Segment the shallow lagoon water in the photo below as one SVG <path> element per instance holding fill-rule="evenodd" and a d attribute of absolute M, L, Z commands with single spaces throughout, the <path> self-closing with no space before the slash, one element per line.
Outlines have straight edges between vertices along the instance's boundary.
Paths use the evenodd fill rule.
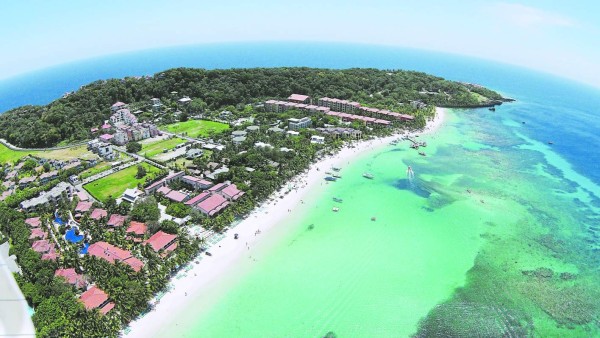
<path fill-rule="evenodd" d="M 237 337 L 319 337 L 331 331 L 341 337 L 440 336 L 600 336 L 597 320 L 600 313 L 600 277 L 598 273 L 598 207 L 597 185 L 578 173 L 548 145 L 525 136 L 528 127 L 518 123 L 505 123 L 514 108 L 506 104 L 495 114 L 484 109 L 452 111 L 442 131 L 428 138 L 427 157 L 421 157 L 404 142 L 369 154 L 342 169 L 343 179 L 329 184 L 322 196 L 311 202 L 311 212 L 296 222 L 296 230 L 259 258 L 259 262 L 227 291 L 214 307 L 179 331 L 186 336 Z M 405 172 L 408 165 L 412 166 L 416 178 L 409 180 Z M 374 174 L 373 181 L 362 178 L 365 170 Z M 334 203 L 332 196 L 343 197 L 343 203 Z M 341 209 L 337 214 L 330 211 L 335 204 Z"/>

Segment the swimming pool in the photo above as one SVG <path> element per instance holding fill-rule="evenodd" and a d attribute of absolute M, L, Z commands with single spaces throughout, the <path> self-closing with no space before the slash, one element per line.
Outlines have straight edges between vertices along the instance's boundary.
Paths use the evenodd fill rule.
<path fill-rule="evenodd" d="M 80 254 L 87 254 L 88 249 L 90 245 L 89 243 L 84 243 L 84 245 L 80 251 Z"/>
<path fill-rule="evenodd" d="M 66 232 L 65 237 L 66 240 L 71 243 L 77 243 L 83 240 L 84 236 L 82 235 L 77 235 L 76 232 L 76 228 L 72 228 Z"/>

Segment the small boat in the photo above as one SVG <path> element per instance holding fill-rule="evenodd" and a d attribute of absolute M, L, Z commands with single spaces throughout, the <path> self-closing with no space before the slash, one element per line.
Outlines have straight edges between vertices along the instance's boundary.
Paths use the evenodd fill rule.
<path fill-rule="evenodd" d="M 497 109 L 495 107 L 491 107 L 487 110 L 491 111 L 495 111 Z"/>
<path fill-rule="evenodd" d="M 411 177 L 414 176 L 414 171 L 413 171 L 411 166 L 408 166 L 407 171 L 407 175 Z"/>
<path fill-rule="evenodd" d="M 342 176 L 338 174 L 333 174 L 332 177 L 337 178 L 342 178 Z"/>
<path fill-rule="evenodd" d="M 212 256 L 213 255 L 209 252 L 207 251 L 204 253 L 208 256 Z"/>
<path fill-rule="evenodd" d="M 334 212 L 338 212 L 339 210 L 339 208 L 337 207 L 333 207 L 332 210 Z"/>
<path fill-rule="evenodd" d="M 332 167 L 331 169 L 335 171 L 339 171 L 342 169 L 339 167 Z"/>
<path fill-rule="evenodd" d="M 337 179 L 337 178 L 330 176 L 325 177 L 325 180 L 328 181 L 336 181 Z"/>
<path fill-rule="evenodd" d="M 326 171 L 325 174 L 330 175 L 332 175 L 334 173 L 330 171 Z"/>
<path fill-rule="evenodd" d="M 343 199 L 338 197 L 333 197 L 333 199 L 335 202 L 342 203 L 343 201 Z"/>
<path fill-rule="evenodd" d="M 410 145 L 410 148 L 417 149 L 419 148 L 419 145 L 416 143 L 414 143 Z"/>
<path fill-rule="evenodd" d="M 426 142 L 422 142 L 421 145 L 423 147 L 427 147 L 427 143 Z"/>
<path fill-rule="evenodd" d="M 239 236 L 236 232 L 234 235 L 234 239 L 238 239 L 239 237 Z"/>
<path fill-rule="evenodd" d="M 424 156 L 425 156 L 427 155 L 423 152 L 419 152 L 419 155 Z"/>
<path fill-rule="evenodd" d="M 553 145 L 555 143 L 553 141 L 549 141 L 547 142 L 549 145 Z"/>
<path fill-rule="evenodd" d="M 365 172 L 364 174 L 363 172 L 363 177 L 367 178 L 368 179 L 373 179 L 374 177 L 371 173 Z"/>
<path fill-rule="evenodd" d="M 376 217 L 371 217 L 371 221 L 376 221 Z"/>

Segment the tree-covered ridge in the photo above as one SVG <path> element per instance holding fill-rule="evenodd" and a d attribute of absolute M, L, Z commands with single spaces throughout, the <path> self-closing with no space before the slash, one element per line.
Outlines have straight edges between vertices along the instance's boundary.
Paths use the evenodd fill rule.
<path fill-rule="evenodd" d="M 202 100 L 208 110 L 218 110 L 229 105 L 247 104 L 274 98 L 285 98 L 291 93 L 305 94 L 316 98 L 324 96 L 357 101 L 368 106 L 397 110 L 400 105 L 417 99 L 427 104 L 446 107 L 475 107 L 500 103 L 503 99 L 500 94 L 480 86 L 450 81 L 420 72 L 395 70 L 359 69 L 338 70 L 307 68 L 262 68 L 215 70 L 177 68 L 158 73 L 151 77 L 142 77 L 96 81 L 65 97 L 56 100 L 45 106 L 25 106 L 13 109 L 0 115 L 0 137 L 20 147 L 49 147 L 64 141 L 70 142 L 89 138 L 89 129 L 97 126 L 110 116 L 110 107 L 116 100 L 129 103 L 146 102 L 154 97 L 163 98 L 175 91 L 180 95 Z"/>

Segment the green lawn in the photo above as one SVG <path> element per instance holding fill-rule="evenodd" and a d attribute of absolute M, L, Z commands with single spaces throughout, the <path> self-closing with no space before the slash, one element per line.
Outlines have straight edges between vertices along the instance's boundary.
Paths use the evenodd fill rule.
<path fill-rule="evenodd" d="M 198 137 L 206 137 L 212 134 L 217 134 L 225 130 L 229 129 L 229 125 L 223 123 L 211 121 L 203 120 L 187 120 L 189 121 L 175 123 L 164 126 L 167 131 L 178 134 L 185 133 L 189 137 L 197 138 Z"/>
<path fill-rule="evenodd" d="M 125 190 L 129 188 L 133 188 L 137 187 L 138 183 L 142 183 L 144 186 L 146 180 L 151 178 L 161 170 L 144 162 L 142 165 L 146 168 L 147 172 L 146 178 L 138 179 L 135 177 L 137 173 L 137 164 L 126 169 L 102 178 L 93 182 L 87 184 L 83 186 L 85 189 L 97 199 L 104 202 L 110 195 L 116 198 L 120 197 Z"/>
<path fill-rule="evenodd" d="M 4 164 L 5 163 L 14 163 L 23 157 L 29 154 L 33 155 L 37 153 L 37 151 L 15 151 L 8 148 L 4 145 L 0 143 L 0 163 Z"/>
<path fill-rule="evenodd" d="M 31 154 L 38 157 L 50 159 L 66 160 L 75 159 L 73 158 L 90 159 L 98 157 L 87 150 L 86 145 L 72 147 L 58 150 L 42 151 L 33 150 L 19 151 L 12 150 L 0 143 L 0 163 L 14 163 L 23 157 Z"/>
<path fill-rule="evenodd" d="M 169 149 L 169 150 L 173 148 L 179 144 L 187 142 L 186 140 L 179 138 L 175 137 L 170 139 L 162 140 L 160 141 L 142 145 L 142 150 L 137 154 L 151 158 L 156 155 L 162 153 L 164 149 Z"/>

